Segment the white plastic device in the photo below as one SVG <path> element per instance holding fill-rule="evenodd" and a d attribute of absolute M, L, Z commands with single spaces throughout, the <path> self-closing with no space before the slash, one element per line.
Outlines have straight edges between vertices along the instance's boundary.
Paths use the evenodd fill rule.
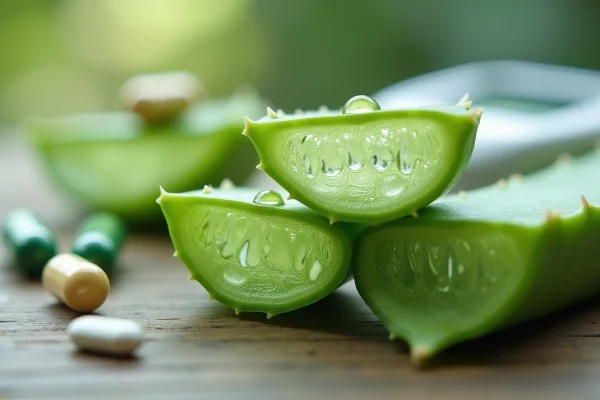
<path fill-rule="evenodd" d="M 567 67 L 516 61 L 489 61 L 462 65 L 426 74 L 399 82 L 381 90 L 373 96 L 383 109 L 444 104 L 454 104 L 467 92 L 475 106 L 482 106 L 485 110 L 478 131 L 474 152 L 469 165 L 455 189 L 467 189 L 489 184 L 512 173 L 527 173 L 550 164 L 562 153 L 579 154 L 592 149 L 600 136 L 600 72 Z"/>

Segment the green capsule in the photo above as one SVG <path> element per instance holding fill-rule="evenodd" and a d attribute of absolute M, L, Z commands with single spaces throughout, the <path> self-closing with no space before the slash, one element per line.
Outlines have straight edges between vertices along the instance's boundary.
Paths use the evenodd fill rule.
<path fill-rule="evenodd" d="M 446 106 L 396 110 L 381 110 L 375 101 L 365 96 L 358 96 L 348 101 L 341 112 L 325 110 L 288 115 L 281 112 L 276 113 L 269 109 L 266 117 L 256 121 L 246 119 L 244 134 L 250 138 L 260 157 L 259 167 L 299 201 L 333 221 L 342 221 L 377 224 L 411 214 L 430 203 L 449 190 L 458 179 L 469 161 L 474 146 L 476 134 L 483 109 L 470 109 L 471 103 L 465 99 L 455 106 Z"/>
<path fill-rule="evenodd" d="M 358 227 L 344 224 L 330 225 L 328 220 L 294 200 L 285 201 L 278 192 L 246 188 L 214 189 L 207 187 L 206 190 L 176 194 L 163 191 L 158 201 L 167 220 L 172 241 L 176 250 L 175 254 L 189 269 L 192 279 L 199 281 L 212 297 L 240 312 L 263 312 L 271 316 L 303 307 L 321 299 L 329 294 L 348 279 L 351 250 L 351 241 L 357 232 Z"/>
<path fill-rule="evenodd" d="M 8 214 L 5 218 L 3 228 L 4 241 L 14 257 L 16 265 L 26 278 L 39 279 L 45 265 L 56 253 L 56 240 L 52 231 L 48 228 L 30 211 L 22 209 L 16 209 Z"/>
<path fill-rule="evenodd" d="M 412 357 L 418 362 L 433 356 L 449 346 L 552 313 L 567 306 L 600 294 L 600 245 L 600 209 L 590 204 L 600 204 L 600 188 L 598 181 L 600 166 L 600 154 L 590 154 L 570 163 L 564 161 L 527 177 L 513 176 L 493 186 L 440 199 L 420 212 L 419 218 L 405 218 L 365 230 L 357 241 L 354 257 L 354 277 L 359 293 L 393 336 L 406 340 L 410 344 Z"/>
<path fill-rule="evenodd" d="M 81 225 L 75 237 L 72 248 L 72 253 L 78 255 L 99 266 L 110 276 L 113 272 L 116 261 L 126 235 L 124 223 L 117 217 L 111 214 L 105 213 L 96 213 L 88 217 Z"/>

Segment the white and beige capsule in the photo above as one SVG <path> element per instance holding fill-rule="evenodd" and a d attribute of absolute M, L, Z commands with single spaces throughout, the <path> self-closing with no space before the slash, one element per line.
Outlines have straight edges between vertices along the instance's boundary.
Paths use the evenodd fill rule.
<path fill-rule="evenodd" d="M 44 269 L 42 275 L 42 280 L 43 286 L 63 303 L 73 310 L 83 313 L 91 312 L 97 309 L 105 302 L 110 290 L 110 282 L 105 272 L 98 266 L 76 255 L 68 253 L 63 253 L 56 256 L 49 260 Z"/>
<path fill-rule="evenodd" d="M 140 346 L 143 340 L 143 329 L 137 322 L 130 320 L 91 315 L 87 315 L 78 318 L 72 321 L 67 328 L 67 332 L 71 340 L 80 350 L 90 352 L 108 355 L 119 356 L 129 356 Z"/>

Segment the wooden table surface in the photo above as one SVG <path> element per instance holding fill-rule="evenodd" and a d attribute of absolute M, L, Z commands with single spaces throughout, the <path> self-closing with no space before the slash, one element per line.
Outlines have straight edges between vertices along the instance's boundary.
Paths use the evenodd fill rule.
<path fill-rule="evenodd" d="M 207 298 L 207 293 L 195 282 L 188 282 L 186 268 L 172 256 L 173 249 L 168 237 L 163 235 L 136 233 L 130 237 L 122 253 L 119 275 L 114 279 L 112 293 L 97 314 L 136 320 L 144 326 L 148 339 L 133 359 L 117 360 L 76 352 L 65 333 L 65 326 L 78 315 L 59 304 L 36 283 L 25 282 L 10 267 L 10 258 L 2 247 L 0 255 L 0 399 L 173 399 L 203 398 L 284 399 L 472 399 L 600 399 L 600 301 L 593 301 L 537 322 L 456 347 L 445 353 L 428 369 L 418 370 L 412 367 L 405 347 L 399 342 L 389 341 L 385 330 L 360 299 L 351 283 L 318 304 L 268 320 L 262 315 L 244 314 L 238 317 L 229 309 Z M 67 250 L 76 214 L 71 206 L 56 195 L 43 179 L 32 155 L 15 141 L 0 138 L 0 215 L 17 206 L 31 207 L 62 233 L 62 249 Z"/>

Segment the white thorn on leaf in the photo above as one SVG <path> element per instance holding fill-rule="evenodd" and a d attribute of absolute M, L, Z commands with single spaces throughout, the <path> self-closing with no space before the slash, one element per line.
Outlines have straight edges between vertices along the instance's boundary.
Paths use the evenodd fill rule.
<path fill-rule="evenodd" d="M 497 181 L 496 186 L 499 188 L 506 188 L 507 184 L 507 180 L 504 178 L 502 178 Z"/>
<path fill-rule="evenodd" d="M 557 211 L 552 210 L 550 209 L 546 209 L 545 214 L 546 223 L 550 223 L 556 220 L 560 220 L 560 213 Z"/>
<path fill-rule="evenodd" d="M 519 173 L 515 173 L 510 175 L 509 174 L 508 181 L 512 183 L 517 182 L 521 182 L 523 179 L 523 175 Z"/>
<path fill-rule="evenodd" d="M 235 185 L 232 180 L 228 178 L 224 178 L 221 182 L 219 186 L 220 189 L 231 189 L 235 188 Z"/>
<path fill-rule="evenodd" d="M 580 198 L 582 205 L 582 207 L 586 210 L 590 209 L 591 205 L 590 204 L 584 195 L 581 195 Z"/>
<path fill-rule="evenodd" d="M 305 112 L 302 109 L 298 108 L 294 110 L 294 113 L 297 114 L 302 114 Z"/>
<path fill-rule="evenodd" d="M 468 102 L 470 101 L 470 97 L 468 93 L 465 93 L 458 102 L 457 104 L 458 106 L 463 105 Z"/>
<path fill-rule="evenodd" d="M 274 119 L 279 118 L 279 116 L 272 108 L 268 107 L 267 108 L 267 116 L 270 118 Z"/>
<path fill-rule="evenodd" d="M 567 153 L 563 153 L 558 156 L 555 162 L 555 165 L 562 166 L 568 165 L 570 164 L 572 160 L 572 156 L 571 155 Z"/>
<path fill-rule="evenodd" d="M 329 108 L 325 105 L 321 105 L 318 109 L 319 112 L 328 112 L 329 110 Z"/>
<path fill-rule="evenodd" d="M 414 218 L 418 218 L 418 212 L 415 210 L 414 210 L 408 215 L 410 215 Z"/>
<path fill-rule="evenodd" d="M 203 193 L 208 194 L 212 193 L 212 187 L 209 185 L 204 185 L 203 189 Z"/>
<path fill-rule="evenodd" d="M 282 109 L 278 109 L 277 112 L 278 116 L 281 117 L 282 117 L 286 116 L 286 114 Z"/>
<path fill-rule="evenodd" d="M 241 134 L 244 136 L 248 136 L 248 132 L 251 124 L 253 121 L 247 117 L 245 116 L 243 117 L 244 121 L 244 128 Z"/>

